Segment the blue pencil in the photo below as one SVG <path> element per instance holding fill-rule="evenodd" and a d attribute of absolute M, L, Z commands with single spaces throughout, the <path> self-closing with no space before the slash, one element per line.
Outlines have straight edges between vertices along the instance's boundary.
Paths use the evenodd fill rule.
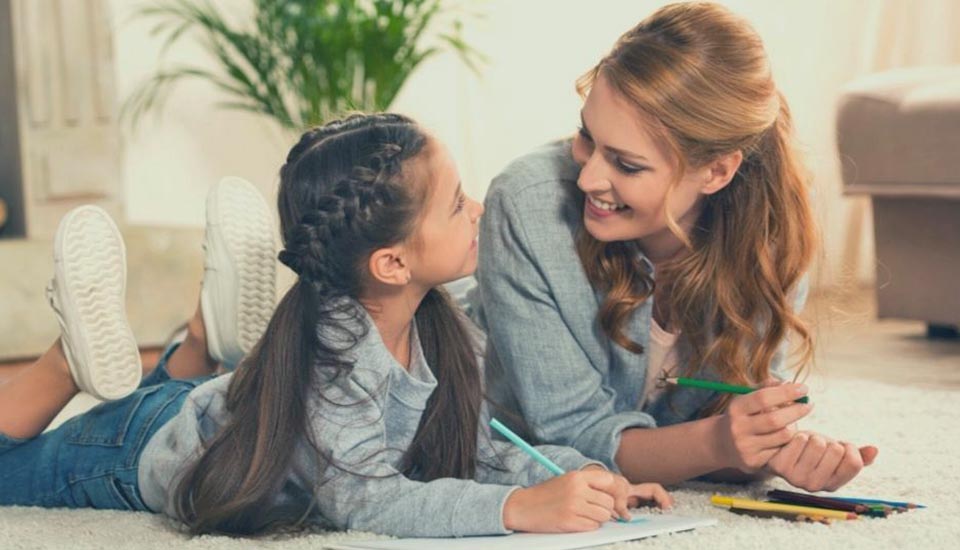
<path fill-rule="evenodd" d="M 555 475 L 562 475 L 566 472 L 560 467 L 496 419 L 492 418 L 489 425 L 525 452 Z"/>
<path fill-rule="evenodd" d="M 490 426 L 554 474 L 559 475 L 566 473 L 562 468 L 545 456 L 515 433 L 495 418 L 491 418 L 490 422 Z M 617 518 L 617 522 L 622 523 L 639 523 L 647 520 L 644 518 L 633 518 L 629 521 L 623 518 Z"/>
<path fill-rule="evenodd" d="M 887 501 L 886 500 L 870 499 L 851 497 L 842 497 L 830 496 L 831 499 L 846 502 L 866 504 L 886 505 L 888 506 L 904 508 L 926 508 L 926 506 L 919 504 L 905 502 Z"/>

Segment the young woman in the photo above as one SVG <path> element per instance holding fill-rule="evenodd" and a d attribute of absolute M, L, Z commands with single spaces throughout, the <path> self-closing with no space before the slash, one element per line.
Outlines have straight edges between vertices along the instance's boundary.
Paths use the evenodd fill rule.
<path fill-rule="evenodd" d="M 798 314 L 806 295 L 805 273 L 814 254 L 815 236 L 806 179 L 791 141 L 791 112 L 775 85 L 761 41 L 747 23 L 714 4 L 687 3 L 665 6 L 622 36 L 607 55 L 577 83 L 584 101 L 577 136 L 518 159 L 494 180 L 485 203 L 487 212 L 480 241 L 479 302 L 475 315 L 490 337 L 487 376 L 492 400 L 523 416 L 528 434 L 543 442 L 568 445 L 624 473 L 628 479 L 670 483 L 705 475 L 729 481 L 773 473 L 807 490 L 834 490 L 853 478 L 878 452 L 871 446 L 861 448 L 793 427 L 813 406 L 792 402 L 807 392 L 803 384 L 775 383 L 790 377 L 786 362 L 788 336 L 800 349 L 801 366 L 811 359 L 811 338 Z M 657 381 L 667 373 L 769 388 L 736 398 L 688 388 L 662 389 Z"/>
<path fill-rule="evenodd" d="M 17 415 L 0 414 L 0 503 L 152 510 L 183 520 L 195 532 L 257 533 L 304 522 L 404 536 L 461 536 L 526 531 L 582 531 L 628 513 L 627 507 L 643 499 L 669 506 L 669 496 L 656 484 L 633 485 L 570 448 L 543 445 L 541 451 L 571 473 L 556 477 L 511 444 L 491 440 L 481 384 L 482 337 L 457 310 L 439 285 L 472 273 L 477 263 L 477 224 L 484 208 L 464 195 L 455 166 L 444 146 L 404 116 L 386 115 L 353 116 L 305 133 L 281 169 L 279 201 L 284 248 L 279 259 L 299 275 L 272 315 L 261 339 L 233 373 L 214 378 L 175 379 L 213 372 L 206 349 L 241 350 L 252 326 L 228 321 L 255 318 L 260 290 L 259 261 L 236 261 L 245 253 L 260 259 L 265 231 L 262 211 L 226 192 L 208 208 L 208 215 L 246 223 L 208 223 L 208 268 L 200 308 L 185 343 L 168 351 L 155 371 L 130 396 L 99 406 L 51 431 L 38 435 L 57 409 L 80 388 L 114 399 L 133 389 L 140 372 L 123 311 L 123 243 L 103 211 L 87 207 L 67 216 L 57 233 L 54 305 L 62 320 L 63 338 L 35 365 L 0 389 L 0 404 L 29 391 Z"/>

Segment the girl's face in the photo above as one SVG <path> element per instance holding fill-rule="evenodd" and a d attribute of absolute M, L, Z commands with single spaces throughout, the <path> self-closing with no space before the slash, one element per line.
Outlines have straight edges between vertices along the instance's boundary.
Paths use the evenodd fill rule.
<path fill-rule="evenodd" d="M 583 216 L 585 227 L 592 236 L 601 241 L 639 240 L 642 249 L 651 257 L 669 255 L 681 246 L 681 242 L 667 227 L 667 193 L 677 174 L 668 154 L 654 139 L 634 108 L 599 75 L 589 93 L 581 112 L 582 126 L 573 143 L 573 157 L 581 167 L 577 186 L 586 194 Z M 671 194 L 669 210 L 681 228 L 689 229 L 696 219 L 702 188 L 708 174 L 701 169 L 689 169 Z"/>
<path fill-rule="evenodd" d="M 463 191 L 457 166 L 445 145 L 435 138 L 431 138 L 421 162 L 420 172 L 429 178 L 430 189 L 420 225 L 411 271 L 413 279 L 426 287 L 437 286 L 472 274 L 477 267 L 478 249 L 477 240 L 479 219 L 483 213 L 483 205 L 467 196 Z"/>

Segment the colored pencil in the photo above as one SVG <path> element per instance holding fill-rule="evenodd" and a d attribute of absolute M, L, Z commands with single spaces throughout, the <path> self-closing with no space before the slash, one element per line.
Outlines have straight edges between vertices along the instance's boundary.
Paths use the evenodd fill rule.
<path fill-rule="evenodd" d="M 813 516 L 789 512 L 766 510 L 755 510 L 732 507 L 727 510 L 736 514 L 762 518 L 776 518 L 783 519 L 787 521 L 804 522 L 814 522 L 830 524 L 832 520 L 821 516 Z"/>
<path fill-rule="evenodd" d="M 775 489 L 767 492 L 767 496 L 774 501 L 791 504 L 804 505 L 828 509 L 838 510 L 857 513 L 866 513 L 871 509 L 863 504 L 842 501 L 826 497 Z"/>
<path fill-rule="evenodd" d="M 739 394 L 746 394 L 754 392 L 757 388 L 727 384 L 721 382 L 681 377 L 671 377 L 663 379 L 665 383 L 675 385 L 716 391 L 721 392 Z M 794 400 L 796 403 L 808 403 L 809 399 L 807 395 Z"/>
<path fill-rule="evenodd" d="M 754 500 L 725 497 L 718 495 L 712 495 L 711 501 L 714 505 L 724 507 L 733 507 L 743 509 L 792 512 L 798 514 L 836 519 L 848 520 L 857 519 L 856 513 L 834 510 L 830 510 L 805 506 L 758 501 Z"/>
<path fill-rule="evenodd" d="M 854 497 L 836 497 L 831 497 L 831 498 L 838 501 L 852 502 L 869 505 L 884 505 L 896 508 L 905 508 L 909 509 L 920 508 L 926 508 L 926 506 L 920 504 L 905 502 L 901 502 L 873 499 L 869 499 Z"/>
<path fill-rule="evenodd" d="M 556 475 L 562 475 L 566 472 L 560 467 L 532 446 L 495 418 L 490 420 L 490 426 L 497 431 L 543 466 Z"/>

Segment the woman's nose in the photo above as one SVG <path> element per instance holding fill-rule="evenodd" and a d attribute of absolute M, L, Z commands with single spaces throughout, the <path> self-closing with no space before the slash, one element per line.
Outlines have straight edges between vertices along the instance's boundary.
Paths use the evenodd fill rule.
<path fill-rule="evenodd" d="M 586 193 L 590 193 L 598 191 L 605 191 L 610 187 L 610 183 L 603 169 L 602 160 L 598 154 L 595 153 L 590 155 L 582 166 L 578 179 L 577 184 L 580 189 Z"/>

